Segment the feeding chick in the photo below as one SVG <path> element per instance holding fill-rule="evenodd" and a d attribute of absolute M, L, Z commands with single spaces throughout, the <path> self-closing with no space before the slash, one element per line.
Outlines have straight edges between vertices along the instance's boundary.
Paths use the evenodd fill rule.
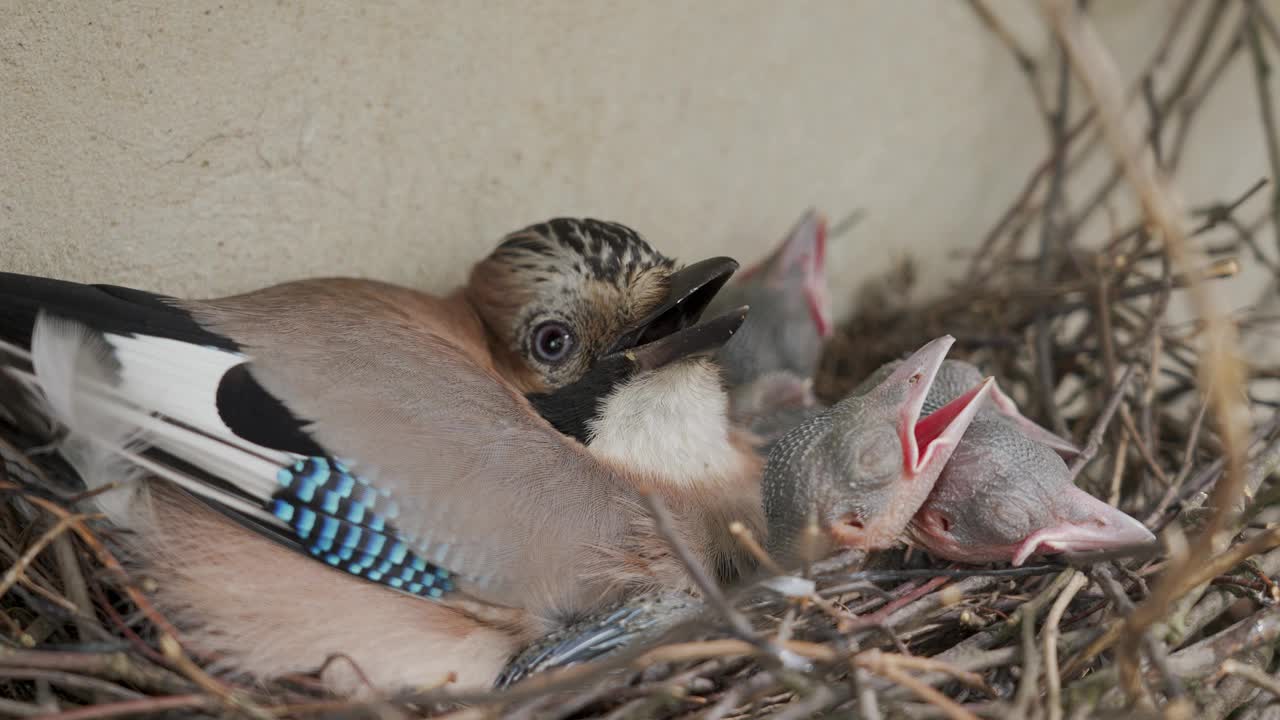
<path fill-rule="evenodd" d="M 766 450 L 790 428 L 821 410 L 812 391 L 812 376 L 816 373 L 824 342 L 833 332 L 831 305 L 826 280 L 827 219 L 819 212 L 808 210 L 767 257 L 737 275 L 714 299 L 708 311 L 715 312 L 744 305 L 753 308 L 738 333 L 718 351 L 717 358 L 729 387 L 731 419 L 740 426 L 752 431 L 764 441 Z"/>

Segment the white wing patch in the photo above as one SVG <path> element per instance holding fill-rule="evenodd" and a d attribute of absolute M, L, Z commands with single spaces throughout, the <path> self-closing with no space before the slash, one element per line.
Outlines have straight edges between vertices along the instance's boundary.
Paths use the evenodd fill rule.
<path fill-rule="evenodd" d="M 142 455 L 144 448 L 155 447 L 186 461 L 265 501 L 277 488 L 276 472 L 297 459 L 296 455 L 263 448 L 235 436 L 216 414 L 216 389 L 224 372 L 247 359 L 241 354 L 150 336 L 97 335 L 76 322 L 42 314 L 34 325 L 30 358 L 33 374 L 7 367 L 7 373 L 45 397 L 51 417 L 69 431 L 60 448 L 90 488 L 113 484 L 122 490 L 99 495 L 96 504 L 116 522 L 126 527 L 147 520 L 135 506 L 145 493 L 135 482 L 144 472 L 154 473 L 192 492 L 269 521 L 263 509 Z M 118 382 L 111 371 L 118 362 Z"/>
<path fill-rule="evenodd" d="M 248 360 L 243 354 L 166 338 L 142 335 L 132 336 L 105 334 L 105 338 L 121 366 L 118 390 L 125 399 L 137 406 L 220 436 L 233 436 L 232 432 L 218 414 L 216 398 L 219 382 L 229 369 Z"/>

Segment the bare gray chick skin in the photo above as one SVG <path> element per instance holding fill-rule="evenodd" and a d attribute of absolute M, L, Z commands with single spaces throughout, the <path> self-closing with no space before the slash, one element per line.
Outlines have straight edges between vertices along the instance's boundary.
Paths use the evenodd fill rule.
<path fill-rule="evenodd" d="M 762 481 L 762 495 L 768 532 L 766 550 L 783 565 L 825 557 L 837 549 L 872 550 L 888 548 L 898 541 L 915 512 L 921 507 L 989 392 L 992 382 L 981 379 L 927 416 L 923 413 L 927 397 L 954 339 L 946 335 L 931 342 L 865 384 L 853 394 L 787 432 L 770 453 Z M 816 537 L 806 531 L 816 525 Z"/>
<path fill-rule="evenodd" d="M 827 225 L 825 217 L 813 210 L 808 210 L 767 257 L 742 271 L 716 295 L 708 309 L 713 314 L 723 309 L 751 306 L 748 318 L 734 336 L 717 352 L 716 359 L 730 388 L 745 386 L 766 375 L 779 374 L 793 377 L 798 384 L 816 373 L 825 340 L 832 334 L 832 312 L 827 286 L 825 264 Z"/>
<path fill-rule="evenodd" d="M 1137 520 L 1075 486 L 1063 456 L 1074 454 L 1074 446 L 1022 416 L 1010 398 L 997 387 L 971 424 L 926 501 L 909 524 L 910 538 L 933 554 L 954 561 L 970 563 L 1009 562 L 1018 567 L 1031 556 L 1094 550 L 1116 550 L 1153 543 L 1156 537 Z M 982 375 L 975 366 L 951 359 L 944 363 L 924 406 L 926 414 L 942 406 Z"/>

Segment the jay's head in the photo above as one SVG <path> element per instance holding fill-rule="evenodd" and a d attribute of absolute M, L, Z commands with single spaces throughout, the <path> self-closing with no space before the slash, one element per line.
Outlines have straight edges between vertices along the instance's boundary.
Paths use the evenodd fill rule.
<path fill-rule="evenodd" d="M 738 267 L 737 261 L 722 256 L 682 267 L 649 245 L 637 232 L 621 224 L 597 220 L 557 218 L 507 235 L 495 251 L 474 267 L 466 294 L 485 324 L 499 359 L 509 370 L 508 375 L 544 417 L 563 432 L 585 441 L 603 402 L 619 386 L 639 376 L 685 378 L 692 370 L 714 379 L 717 372 L 709 357 L 730 338 L 746 318 L 746 308 L 737 308 L 707 321 L 700 320 L 708 304 Z M 717 391 L 716 403 L 724 403 L 723 393 Z"/>
<path fill-rule="evenodd" d="M 985 379 L 927 417 L 921 416 L 925 400 L 953 339 L 948 336 L 932 341 L 898 365 L 868 391 L 842 400 L 825 413 L 799 426 L 780 441 L 771 454 L 764 480 L 764 501 L 770 527 L 770 547 L 784 556 L 819 555 L 836 546 L 869 550 L 888 547 L 896 541 L 927 496 L 989 390 L 992 382 Z M 803 548 L 799 545 L 805 528 L 815 524 L 820 532 L 819 547 Z"/>

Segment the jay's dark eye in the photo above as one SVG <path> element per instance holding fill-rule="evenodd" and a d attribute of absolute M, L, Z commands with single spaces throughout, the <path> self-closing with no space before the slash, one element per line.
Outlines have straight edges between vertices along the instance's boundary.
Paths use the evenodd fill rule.
<path fill-rule="evenodd" d="M 559 321 L 548 321 L 540 324 L 533 330 L 532 348 L 534 354 L 538 360 L 548 363 L 557 363 L 565 359 L 573 347 L 574 339 L 568 327 Z"/>

